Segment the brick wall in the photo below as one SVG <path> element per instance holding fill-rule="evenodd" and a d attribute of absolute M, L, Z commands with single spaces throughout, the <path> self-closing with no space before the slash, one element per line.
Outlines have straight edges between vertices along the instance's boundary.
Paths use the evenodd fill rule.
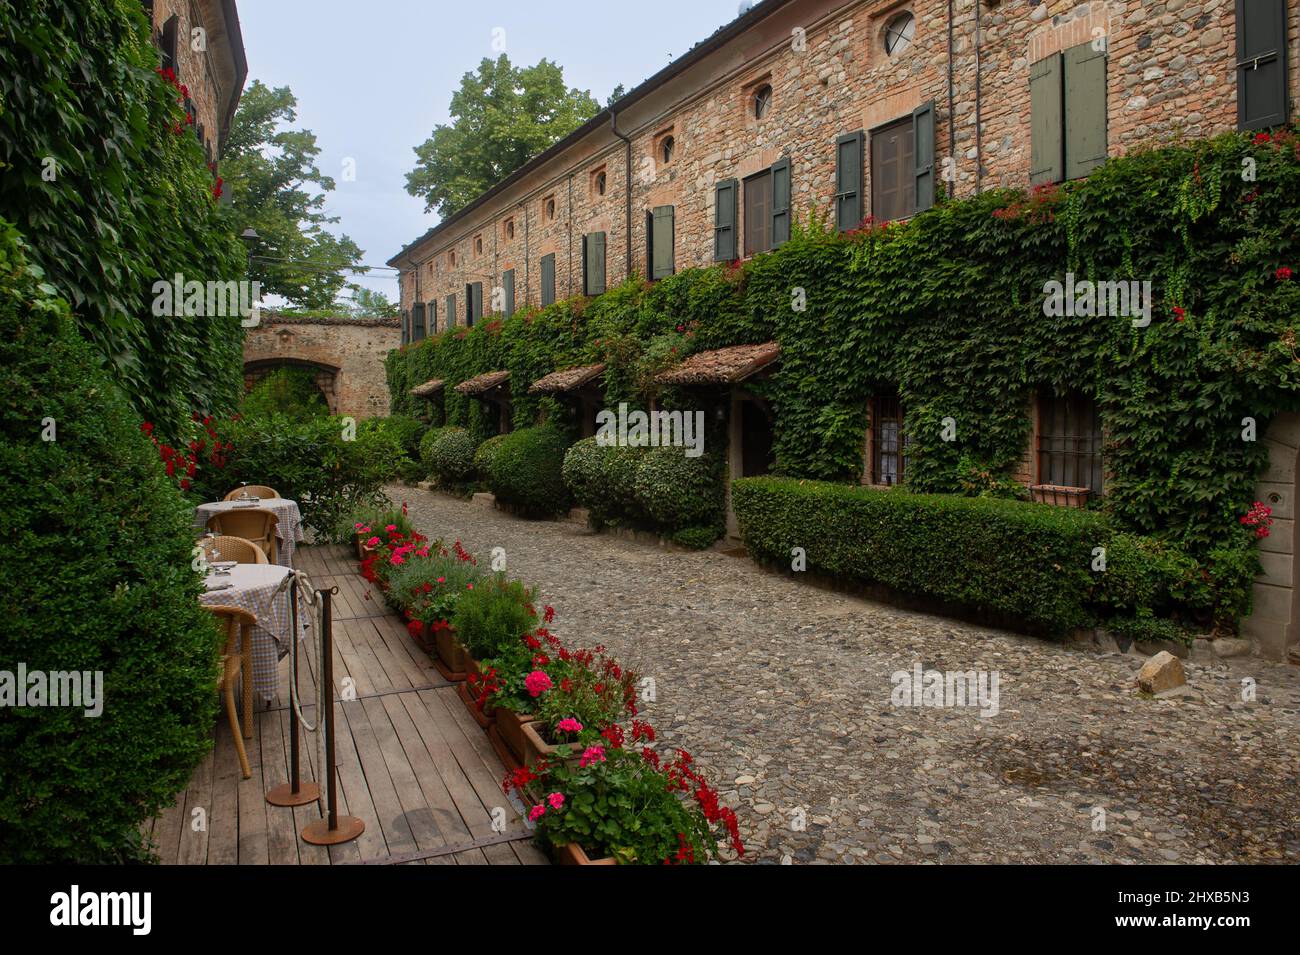
<path fill-rule="evenodd" d="M 714 186 L 723 179 L 744 179 L 784 156 L 792 161 L 792 211 L 801 220 L 813 209 L 830 214 L 835 186 L 835 138 L 842 133 L 868 131 L 863 212 L 871 214 L 870 130 L 935 101 L 936 163 L 951 155 L 958 197 L 986 188 L 1026 185 L 1030 162 L 1029 65 L 1054 52 L 1103 37 L 1107 45 L 1107 142 L 1110 156 L 1176 136 L 1207 136 L 1236 127 L 1235 10 L 1230 0 L 1098 0 L 1074 5 L 1066 0 L 979 2 L 978 97 L 976 79 L 976 2 L 952 0 L 953 109 L 949 112 L 949 0 L 797 0 L 757 24 L 722 49 L 656 89 L 619 119 L 622 131 L 632 136 L 632 270 L 646 268 L 646 212 L 659 205 L 675 206 L 677 269 L 706 265 L 713 260 Z M 555 254 L 557 298 L 582 292 L 581 253 L 584 233 L 606 232 L 608 285 L 624 280 L 626 269 L 625 145 L 606 128 L 591 133 L 481 206 L 410 247 L 395 263 L 403 268 L 402 305 L 437 300 L 439 328 L 446 328 L 445 298 L 457 295 L 457 324 L 464 324 L 465 283 L 483 281 L 485 314 L 492 313 L 492 291 L 506 269 L 515 268 L 516 308 L 540 305 L 540 259 Z M 891 57 L 883 45 L 886 24 L 905 10 L 916 18 L 909 48 Z M 762 84 L 773 87 L 772 109 L 761 121 L 753 115 L 753 93 Z M 1300 33 L 1300 2 L 1289 10 L 1292 60 Z M 664 163 L 659 147 L 669 134 L 676 144 L 671 162 Z M 606 193 L 599 196 L 591 184 L 597 169 L 606 171 Z M 1292 95 L 1300 95 L 1300 71 L 1291 70 Z M 556 205 L 553 219 L 544 212 L 550 199 Z M 937 168 L 936 189 L 946 188 Z"/>

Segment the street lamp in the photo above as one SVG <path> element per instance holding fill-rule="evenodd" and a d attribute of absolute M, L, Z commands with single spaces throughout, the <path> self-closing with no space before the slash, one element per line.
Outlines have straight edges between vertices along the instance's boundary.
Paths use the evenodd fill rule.
<path fill-rule="evenodd" d="M 247 264 L 248 272 L 251 276 L 252 270 L 252 259 L 254 246 L 260 239 L 260 235 L 251 226 L 243 231 L 239 237 L 242 242 L 246 245 L 247 251 Z"/>

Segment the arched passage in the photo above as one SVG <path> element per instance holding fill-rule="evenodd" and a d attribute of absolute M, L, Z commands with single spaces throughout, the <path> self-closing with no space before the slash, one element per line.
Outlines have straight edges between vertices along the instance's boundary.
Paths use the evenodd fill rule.
<path fill-rule="evenodd" d="M 308 360 L 285 357 L 276 357 L 245 362 L 243 372 L 245 393 L 252 389 L 256 384 L 273 371 L 282 368 L 301 368 L 311 372 L 316 386 L 325 398 L 331 414 L 338 414 L 338 367 Z"/>

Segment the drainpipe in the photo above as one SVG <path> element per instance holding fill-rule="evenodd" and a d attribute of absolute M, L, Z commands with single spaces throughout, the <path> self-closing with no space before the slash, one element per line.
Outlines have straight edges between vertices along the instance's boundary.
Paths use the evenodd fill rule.
<path fill-rule="evenodd" d="M 573 216 L 572 212 L 573 196 L 573 173 L 568 178 L 568 204 L 566 214 L 567 221 L 568 255 L 566 298 L 572 298 L 573 276 Z"/>
<path fill-rule="evenodd" d="M 954 0 L 948 0 L 947 45 L 947 77 L 949 154 L 953 161 L 954 173 L 956 168 L 957 148 L 955 133 L 955 109 L 954 68 L 953 60 L 954 50 Z M 947 181 L 947 189 L 948 197 L 952 198 L 954 194 L 956 175 Z"/>
<path fill-rule="evenodd" d="M 983 0 L 974 0 L 975 26 L 974 51 L 975 55 L 975 135 L 976 157 L 976 194 L 982 192 L 982 140 L 981 71 L 980 45 L 981 41 L 981 21 L 980 4 Z"/>
<path fill-rule="evenodd" d="M 519 207 L 522 213 L 525 235 L 525 252 L 524 311 L 527 311 L 530 291 L 530 265 L 531 257 L 528 208 L 526 204 L 521 203 Z"/>
<path fill-rule="evenodd" d="M 631 279 L 633 267 L 632 238 L 632 139 L 619 131 L 617 123 L 617 116 L 611 108 L 611 132 L 625 143 L 625 162 L 626 184 L 625 188 L 626 222 L 625 228 L 626 266 L 625 279 Z"/>

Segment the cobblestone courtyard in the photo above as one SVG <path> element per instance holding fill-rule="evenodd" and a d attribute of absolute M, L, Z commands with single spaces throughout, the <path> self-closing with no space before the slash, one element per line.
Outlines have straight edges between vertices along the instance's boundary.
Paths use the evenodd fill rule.
<path fill-rule="evenodd" d="M 1142 699 L 1133 685 L 1142 657 L 1083 650 L 832 593 L 762 570 L 745 559 L 714 551 L 691 554 L 590 532 L 576 523 L 528 522 L 495 510 L 414 488 L 392 487 L 394 501 L 407 501 L 416 527 L 485 556 L 496 546 L 506 549 L 509 575 L 536 584 L 557 613 L 555 631 L 574 645 L 607 644 L 626 664 L 655 679 L 657 699 L 646 711 L 665 745 L 690 749 L 738 812 L 749 861 L 899 863 L 1300 862 L 1300 669 L 1247 658 L 1209 664 L 1186 663 L 1191 696 L 1167 700 Z M 925 669 L 996 671 L 1000 676 L 1000 712 L 982 719 L 977 710 L 891 706 L 892 674 L 919 662 Z M 1257 680 L 1257 699 L 1242 702 L 1242 679 Z M 1104 811 L 1104 831 L 1094 831 L 1099 809 Z"/>

